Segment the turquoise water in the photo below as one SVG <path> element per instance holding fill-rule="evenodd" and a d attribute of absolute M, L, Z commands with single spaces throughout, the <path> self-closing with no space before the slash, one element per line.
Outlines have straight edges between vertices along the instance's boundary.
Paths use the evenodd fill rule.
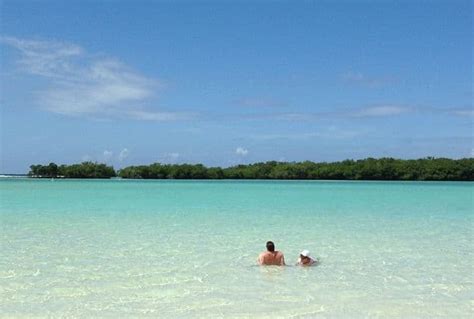
<path fill-rule="evenodd" d="M 139 181 L 117 180 L 96 181 L 0 179 L 0 317 L 56 317 L 271 318 L 341 318 L 395 318 L 402 317 L 431 318 L 468 318 L 474 313 L 473 239 L 473 183 L 277 181 Z M 313 268 L 286 267 L 257 267 L 254 262 L 268 240 L 273 240 L 279 250 L 283 251 L 288 264 L 293 265 L 302 249 L 309 249 L 322 263 Z"/>

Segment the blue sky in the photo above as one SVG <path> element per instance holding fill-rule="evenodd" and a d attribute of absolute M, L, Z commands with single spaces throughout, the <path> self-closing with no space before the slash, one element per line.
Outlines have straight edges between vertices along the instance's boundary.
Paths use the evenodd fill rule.
<path fill-rule="evenodd" d="M 23 173 L 34 163 L 74 163 L 86 160 L 106 162 L 117 168 L 135 164 L 189 162 L 223 166 L 269 160 L 294 161 L 329 161 L 375 157 L 417 158 L 429 156 L 457 158 L 473 156 L 472 1 L 304 1 L 299 3 L 264 1 L 185 2 L 147 1 L 3 1 L 1 5 L 1 161 L 0 172 Z"/>

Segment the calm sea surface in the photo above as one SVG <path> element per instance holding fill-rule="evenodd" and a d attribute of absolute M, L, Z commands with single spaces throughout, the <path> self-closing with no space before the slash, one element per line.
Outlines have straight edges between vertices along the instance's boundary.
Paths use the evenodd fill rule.
<path fill-rule="evenodd" d="M 53 180 L 0 179 L 0 317 L 93 317 L 128 318 L 139 317 L 162 318 L 342 318 L 470 318 L 474 313 L 473 183 L 276 181 L 203 181 Z M 285 255 L 287 263 L 293 266 L 301 249 L 309 249 L 322 263 L 316 267 L 257 267 L 255 261 L 267 240 L 272 240 Z"/>

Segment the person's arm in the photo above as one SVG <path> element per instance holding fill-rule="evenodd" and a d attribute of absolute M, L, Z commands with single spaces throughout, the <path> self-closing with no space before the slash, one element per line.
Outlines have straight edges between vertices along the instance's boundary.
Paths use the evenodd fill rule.
<path fill-rule="evenodd" d="M 260 265 L 264 264 L 263 263 L 263 258 L 262 254 L 260 254 L 257 259 L 257 263 Z"/>
<path fill-rule="evenodd" d="M 285 266 L 286 265 L 285 262 L 284 255 L 282 254 L 281 262 L 281 266 Z"/>
<path fill-rule="evenodd" d="M 295 266 L 299 266 L 301 263 L 301 258 L 298 258 L 297 262 L 296 262 Z"/>

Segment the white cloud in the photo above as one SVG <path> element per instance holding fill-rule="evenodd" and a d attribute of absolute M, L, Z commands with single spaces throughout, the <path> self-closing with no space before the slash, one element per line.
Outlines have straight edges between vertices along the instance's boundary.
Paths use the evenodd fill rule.
<path fill-rule="evenodd" d="M 350 116 L 357 117 L 380 117 L 397 115 L 411 111 L 410 109 L 405 107 L 397 106 L 385 105 L 387 106 L 377 106 L 364 108 L 354 112 L 349 112 Z"/>
<path fill-rule="evenodd" d="M 316 132 L 307 132 L 293 133 L 283 134 L 279 133 L 275 134 L 268 134 L 254 135 L 250 136 L 251 139 L 258 140 L 306 140 L 319 138 L 324 139 L 351 139 L 365 134 L 368 132 L 366 130 L 360 131 L 344 129 L 334 126 L 330 126 L 320 130 Z"/>
<path fill-rule="evenodd" d="M 310 119 L 315 119 L 323 117 L 317 114 L 307 113 L 283 113 L 275 116 L 275 118 L 280 120 L 297 121 L 306 121 Z"/>
<path fill-rule="evenodd" d="M 335 111 L 317 112 L 288 112 L 282 113 L 248 114 L 244 117 L 247 119 L 254 120 L 278 120 L 296 122 L 305 122 L 329 119 L 346 118 L 366 118 L 385 117 L 394 116 L 415 111 L 422 111 L 422 110 L 411 107 L 392 105 L 378 105 L 376 106 L 354 109 L 347 108 Z"/>
<path fill-rule="evenodd" d="M 83 49 L 77 45 L 55 41 L 47 41 L 27 40 L 10 37 L 0 37 L 0 41 L 5 44 L 18 49 L 22 55 L 18 62 L 24 71 L 32 74 L 61 79 L 68 75 L 74 74 L 75 67 L 71 64 L 74 58 L 83 55 L 84 53 Z"/>
<path fill-rule="evenodd" d="M 110 118 L 130 118 L 138 120 L 161 121 L 180 120 L 192 116 L 178 112 L 166 112 L 156 111 L 145 107 L 154 97 L 159 85 L 157 80 L 143 76 L 117 60 L 113 58 L 87 54 L 87 52 L 78 45 L 56 41 L 47 41 L 27 40 L 10 37 L 0 37 L 1 42 L 20 51 L 21 55 L 18 61 L 21 70 L 27 73 L 43 77 L 49 81 L 49 88 L 39 92 L 38 101 L 42 108 L 50 112 L 71 116 Z"/>
<path fill-rule="evenodd" d="M 445 108 L 423 107 L 411 105 L 382 104 L 367 107 L 357 108 L 346 108 L 338 110 L 321 112 L 276 112 L 249 114 L 245 114 L 242 118 L 248 120 L 277 120 L 295 122 L 312 122 L 320 120 L 337 119 L 361 119 L 391 117 L 407 114 L 446 115 L 470 118 L 474 117 L 474 108 Z"/>
<path fill-rule="evenodd" d="M 127 158 L 130 152 L 129 151 L 127 148 L 123 148 L 125 149 L 122 149 L 118 156 L 118 160 L 121 162 Z"/>
<path fill-rule="evenodd" d="M 458 116 L 469 117 L 474 117 L 474 111 L 471 107 L 471 109 L 461 109 L 453 110 L 451 113 Z"/>
<path fill-rule="evenodd" d="M 195 114 L 191 113 L 163 112 L 159 112 L 137 111 L 132 111 L 127 114 L 132 118 L 139 120 L 160 121 L 164 121 L 185 120 L 195 118 Z"/>
<path fill-rule="evenodd" d="M 235 151 L 236 154 L 240 156 L 246 156 L 248 154 L 248 150 L 242 147 L 237 147 Z"/>
<path fill-rule="evenodd" d="M 373 88 L 384 86 L 393 82 L 395 82 L 395 79 L 391 77 L 377 77 L 369 76 L 360 72 L 348 72 L 344 74 L 343 73 L 342 78 L 347 82 L 348 82 L 368 87 Z"/>
<path fill-rule="evenodd" d="M 112 157 L 113 156 L 113 152 L 112 151 L 104 150 L 103 154 L 103 158 L 105 161 L 109 161 Z"/>
<path fill-rule="evenodd" d="M 170 152 L 168 153 L 163 153 L 158 159 L 158 161 L 164 163 L 168 163 L 172 164 L 177 162 L 181 155 L 179 153 L 175 152 Z"/>
<path fill-rule="evenodd" d="M 238 104 L 245 107 L 266 108 L 278 108 L 286 106 L 288 104 L 282 101 L 271 98 L 260 97 L 256 97 L 254 98 L 245 98 L 238 101 Z"/>
<path fill-rule="evenodd" d="M 172 153 L 166 153 L 165 156 L 172 159 L 176 159 L 181 155 L 178 153 L 174 152 Z"/>

